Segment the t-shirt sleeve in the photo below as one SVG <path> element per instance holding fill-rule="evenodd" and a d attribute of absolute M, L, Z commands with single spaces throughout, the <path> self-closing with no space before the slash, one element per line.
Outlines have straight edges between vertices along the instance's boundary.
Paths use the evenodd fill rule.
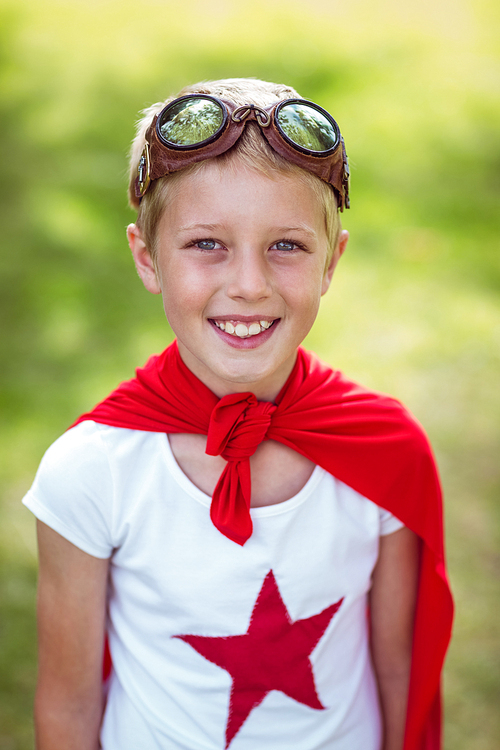
<path fill-rule="evenodd" d="M 62 435 L 46 452 L 41 462 L 33 484 L 22 502 L 40 520 L 83 551 L 98 558 L 109 558 L 113 552 L 112 536 L 113 482 L 105 445 L 97 424 L 88 421 L 79 424 Z"/>
<path fill-rule="evenodd" d="M 390 512 L 382 508 L 379 508 L 380 528 L 380 536 L 384 536 L 392 533 L 404 527 L 404 524 Z"/>

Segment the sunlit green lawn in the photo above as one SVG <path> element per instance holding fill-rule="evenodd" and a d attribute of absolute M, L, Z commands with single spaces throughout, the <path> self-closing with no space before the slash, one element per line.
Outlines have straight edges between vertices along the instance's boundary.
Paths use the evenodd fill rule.
<path fill-rule="evenodd" d="M 125 205 L 125 156 L 138 110 L 189 82 L 212 77 L 250 75 L 288 82 L 333 112 L 344 133 L 352 168 L 352 210 L 342 216 L 352 238 L 306 346 L 365 385 L 394 394 L 410 407 L 428 431 L 436 451 L 445 489 L 449 570 L 457 605 L 455 635 L 445 671 L 446 750 L 496 750 L 500 741 L 499 537 L 500 435 L 500 265 L 498 259 L 498 169 L 500 164 L 497 27 L 498 9 L 490 2 L 381 2 L 241 3 L 154 2 L 55 0 L 0 0 L 0 120 L 3 178 L 0 184 L 3 247 L 0 259 L 1 371 L 0 503 L 0 750 L 27 750 L 32 747 L 31 706 L 36 669 L 34 610 L 36 559 L 33 518 L 20 504 L 44 450 L 72 421 L 171 339 L 159 302 L 142 289 L 128 256 L 123 227 L 134 217 Z"/>

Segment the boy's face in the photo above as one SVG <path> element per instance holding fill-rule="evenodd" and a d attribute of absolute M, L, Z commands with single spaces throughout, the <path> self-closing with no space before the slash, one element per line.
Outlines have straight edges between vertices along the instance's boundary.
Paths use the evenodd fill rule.
<path fill-rule="evenodd" d="M 347 232 L 342 232 L 338 248 L 327 267 L 327 240 L 322 207 L 311 187 L 294 176 L 275 175 L 272 179 L 256 171 L 226 167 L 222 170 L 208 161 L 201 170 L 182 179 L 167 206 L 159 225 L 156 272 L 138 229 L 133 224 L 128 228 L 129 241 L 139 273 L 148 291 L 162 294 L 166 316 L 177 338 L 181 357 L 190 369 L 218 396 L 250 390 L 262 400 L 273 400 L 293 369 L 297 348 L 309 331 L 316 317 L 321 297 L 328 289 L 336 263 L 347 242 Z"/>

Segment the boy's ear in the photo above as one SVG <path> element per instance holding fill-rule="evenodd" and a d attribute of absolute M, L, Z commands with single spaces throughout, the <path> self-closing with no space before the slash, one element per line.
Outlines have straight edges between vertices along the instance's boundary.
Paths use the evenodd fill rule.
<path fill-rule="evenodd" d="M 342 230 L 340 233 L 336 248 L 333 253 L 325 272 L 322 284 L 321 295 L 324 295 L 327 291 L 329 287 L 337 264 L 340 258 L 343 254 L 346 248 L 349 237 L 349 234 L 347 230 Z"/>
<path fill-rule="evenodd" d="M 127 237 L 137 271 L 146 289 L 153 294 L 161 294 L 162 290 L 158 279 L 156 269 L 148 249 L 142 238 L 141 230 L 134 224 L 130 224 L 127 228 Z"/>

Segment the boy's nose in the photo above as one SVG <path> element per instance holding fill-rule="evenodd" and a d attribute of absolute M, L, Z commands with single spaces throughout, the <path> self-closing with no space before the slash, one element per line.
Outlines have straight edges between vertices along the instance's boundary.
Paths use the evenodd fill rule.
<path fill-rule="evenodd" d="M 255 252 L 250 251 L 243 253 L 236 258 L 231 265 L 231 273 L 227 289 L 228 296 L 235 299 L 239 298 L 250 301 L 257 301 L 260 299 L 268 298 L 272 293 L 272 289 L 269 271 L 265 258 Z"/>

